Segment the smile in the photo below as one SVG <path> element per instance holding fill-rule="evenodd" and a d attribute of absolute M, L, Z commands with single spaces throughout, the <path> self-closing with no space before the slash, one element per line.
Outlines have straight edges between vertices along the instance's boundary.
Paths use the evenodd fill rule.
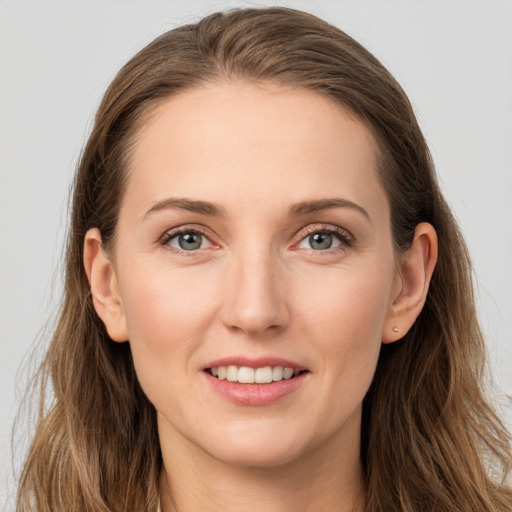
<path fill-rule="evenodd" d="M 219 366 L 206 369 L 209 374 L 220 380 L 226 380 L 230 382 L 244 384 L 269 384 L 273 382 L 277 382 L 291 379 L 299 375 L 302 371 L 298 369 L 291 368 L 278 365 L 274 366 L 267 366 L 256 368 L 245 366 L 229 365 L 227 366 Z"/>

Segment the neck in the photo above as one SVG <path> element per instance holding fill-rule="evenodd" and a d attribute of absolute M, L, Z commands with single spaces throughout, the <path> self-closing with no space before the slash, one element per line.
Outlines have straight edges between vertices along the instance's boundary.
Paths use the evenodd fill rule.
<path fill-rule="evenodd" d="M 332 512 L 362 512 L 364 508 L 364 485 L 358 442 L 348 443 L 345 450 L 339 450 L 340 439 L 333 439 L 292 461 L 273 467 L 256 467 L 233 465 L 215 459 L 196 447 L 182 443 L 168 443 L 161 437 L 164 468 L 160 480 L 161 506 L 162 512 L 193 512 L 199 510 L 206 512 L 262 512 L 289 512 L 296 509 L 305 512 L 324 510 Z"/>

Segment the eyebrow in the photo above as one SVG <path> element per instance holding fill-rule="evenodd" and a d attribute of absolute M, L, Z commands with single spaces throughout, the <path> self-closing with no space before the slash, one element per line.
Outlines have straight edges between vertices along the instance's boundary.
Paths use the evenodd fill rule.
<path fill-rule="evenodd" d="M 220 217 L 226 216 L 225 209 L 219 205 L 209 202 L 198 200 L 192 200 L 184 198 L 168 198 L 157 202 L 152 205 L 151 208 L 144 213 L 143 217 L 144 221 L 147 217 L 156 212 L 169 209 L 180 209 L 205 215 Z"/>
<path fill-rule="evenodd" d="M 327 198 L 316 200 L 299 202 L 293 205 L 289 208 L 289 215 L 294 217 L 337 208 L 348 208 L 353 209 L 362 214 L 372 223 L 369 212 L 359 205 L 351 201 L 341 198 Z"/>
<path fill-rule="evenodd" d="M 143 215 L 144 220 L 153 213 L 169 209 L 179 209 L 210 216 L 219 217 L 226 217 L 226 211 L 223 207 L 217 204 L 205 201 L 182 198 L 167 198 L 153 204 Z M 369 213 L 361 206 L 351 201 L 340 198 L 328 198 L 316 200 L 303 201 L 290 206 L 287 214 L 292 217 L 296 217 L 337 208 L 350 208 L 355 210 L 364 215 L 371 223 L 371 219 Z"/>

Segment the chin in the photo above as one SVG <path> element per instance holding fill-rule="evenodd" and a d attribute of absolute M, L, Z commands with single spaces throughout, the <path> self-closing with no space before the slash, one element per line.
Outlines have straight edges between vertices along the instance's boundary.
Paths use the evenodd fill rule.
<path fill-rule="evenodd" d="M 309 443 L 298 436 L 294 436 L 290 430 L 281 430 L 282 436 L 275 436 L 275 430 L 265 435 L 260 430 L 254 435 L 239 433 L 233 436 L 225 435 L 222 442 L 216 442 L 212 448 L 207 451 L 212 457 L 221 462 L 240 467 L 269 468 L 282 466 L 299 459 L 307 451 Z"/>
<path fill-rule="evenodd" d="M 270 449 L 264 450 L 256 448 L 252 449 L 249 447 L 242 447 L 244 448 L 230 450 L 221 454 L 211 454 L 219 461 L 234 466 L 239 467 L 260 469 L 280 467 L 299 459 L 302 451 L 292 450 L 283 450 L 282 447 L 274 450 Z"/>

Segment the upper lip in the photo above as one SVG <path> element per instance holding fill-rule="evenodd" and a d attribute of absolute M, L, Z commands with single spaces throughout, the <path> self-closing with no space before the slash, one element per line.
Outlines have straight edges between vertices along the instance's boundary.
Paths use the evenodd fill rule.
<path fill-rule="evenodd" d="M 205 370 L 211 368 L 222 366 L 227 366 L 234 365 L 239 367 L 243 366 L 251 368 L 261 368 L 269 366 L 275 367 L 276 366 L 281 366 L 284 368 L 292 368 L 295 370 L 307 370 L 307 368 L 297 362 L 278 357 L 268 356 L 254 358 L 250 358 L 245 356 L 228 356 L 209 362 L 203 369 Z"/>

